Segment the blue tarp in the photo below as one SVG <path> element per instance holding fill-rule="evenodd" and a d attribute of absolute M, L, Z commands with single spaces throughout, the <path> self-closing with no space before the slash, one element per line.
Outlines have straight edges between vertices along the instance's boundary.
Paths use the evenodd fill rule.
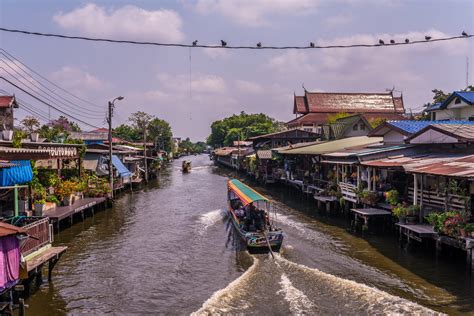
<path fill-rule="evenodd" d="M 118 171 L 121 177 L 123 178 L 131 176 L 132 174 L 125 166 L 116 155 L 113 155 L 112 158 L 112 163 L 114 166 Z"/>
<path fill-rule="evenodd" d="M 33 175 L 31 165 L 29 160 L 21 160 L 17 161 L 12 161 L 10 162 L 16 165 L 8 168 L 0 168 L 0 186 L 12 186 L 16 184 L 18 185 L 25 184 L 29 182 L 33 179 Z"/>

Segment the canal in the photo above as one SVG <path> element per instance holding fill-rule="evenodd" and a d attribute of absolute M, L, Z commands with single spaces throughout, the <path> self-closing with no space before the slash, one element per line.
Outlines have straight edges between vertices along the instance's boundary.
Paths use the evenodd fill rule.
<path fill-rule="evenodd" d="M 431 314 L 432 310 L 452 314 L 474 314 L 474 283 L 461 260 L 436 259 L 433 253 L 425 251 L 408 251 L 398 246 L 395 237 L 362 237 L 349 233 L 347 220 L 318 215 L 312 202 L 289 190 L 282 188 L 259 189 L 274 200 L 279 222 L 286 234 L 284 248 L 274 261 L 269 255 L 251 255 L 242 250 L 225 215 L 227 178 L 239 175 L 213 166 L 206 155 L 192 157 L 192 173 L 181 174 L 179 160 L 165 167 L 157 180 L 142 190 L 121 195 L 113 207 L 61 231 L 55 238 L 55 245 L 68 245 L 68 250 L 57 266 L 51 283 L 45 283 L 28 299 L 29 315 L 101 314 L 189 314 L 238 313 L 266 315 L 305 314 L 362 314 L 407 313 Z"/>

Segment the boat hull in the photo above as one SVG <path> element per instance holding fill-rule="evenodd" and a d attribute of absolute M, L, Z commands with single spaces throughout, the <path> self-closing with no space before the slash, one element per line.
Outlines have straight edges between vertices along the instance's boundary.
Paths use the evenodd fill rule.
<path fill-rule="evenodd" d="M 250 253 L 264 253 L 269 251 L 269 244 L 273 252 L 279 252 L 283 242 L 284 237 L 282 230 L 259 232 L 248 232 L 243 229 L 239 221 L 232 210 L 229 210 L 229 215 L 231 218 L 234 228 L 237 232 L 243 242 L 245 242 L 247 249 Z"/>

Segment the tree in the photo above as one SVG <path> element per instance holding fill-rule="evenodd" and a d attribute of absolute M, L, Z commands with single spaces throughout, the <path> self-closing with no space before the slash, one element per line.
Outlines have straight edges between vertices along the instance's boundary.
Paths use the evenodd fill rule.
<path fill-rule="evenodd" d="M 122 124 L 114 129 L 113 131 L 113 135 L 127 141 L 132 142 L 136 142 L 140 141 L 140 131 L 139 131 L 131 126 L 126 124 Z"/>
<path fill-rule="evenodd" d="M 157 118 L 153 118 L 149 123 L 148 128 L 148 134 L 150 139 L 155 141 L 155 142 L 159 148 L 171 153 L 172 147 L 172 140 L 173 134 L 170 125 L 167 121 Z"/>
<path fill-rule="evenodd" d="M 347 117 L 352 115 L 344 112 L 339 112 L 341 113 L 337 113 L 328 115 L 327 121 L 329 124 L 333 124 L 339 119 Z"/>
<path fill-rule="evenodd" d="M 239 140 L 244 140 L 250 137 L 276 132 L 282 130 L 282 124 L 274 119 L 264 114 L 248 114 L 242 111 L 239 115 L 235 115 L 213 122 L 211 126 L 211 133 L 207 140 L 207 143 L 212 146 L 217 147 L 228 145 L 232 145 L 233 141 Z"/>
<path fill-rule="evenodd" d="M 145 131 L 148 127 L 149 124 L 152 119 L 154 119 L 154 116 L 142 111 L 137 111 L 139 112 L 132 113 L 129 117 L 128 121 L 132 123 L 132 127 L 140 131 Z"/>
<path fill-rule="evenodd" d="M 20 122 L 26 132 L 30 134 L 36 132 L 40 127 L 40 122 L 35 117 L 31 116 L 27 116 Z"/>
<path fill-rule="evenodd" d="M 77 132 L 81 131 L 81 130 L 77 123 L 70 121 L 64 116 L 60 116 L 58 119 L 50 121 L 49 123 L 42 126 L 39 130 L 40 136 L 47 139 L 49 141 L 53 142 L 57 142 L 64 141 L 69 135 L 71 131 Z"/>

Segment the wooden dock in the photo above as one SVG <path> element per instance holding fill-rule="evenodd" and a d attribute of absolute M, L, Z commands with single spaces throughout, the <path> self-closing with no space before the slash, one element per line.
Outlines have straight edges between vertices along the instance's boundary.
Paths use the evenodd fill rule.
<path fill-rule="evenodd" d="M 62 255 L 67 249 L 64 245 L 59 247 L 51 247 L 31 257 L 27 258 L 26 262 L 27 268 L 28 273 L 33 272 L 38 272 L 38 270 L 42 268 L 43 264 L 47 262 L 49 263 L 49 274 L 48 279 L 51 279 L 50 274 L 51 276 L 52 269 L 56 263 Z"/>
<path fill-rule="evenodd" d="M 382 209 L 376 208 L 352 208 L 351 210 L 354 214 L 354 219 L 351 225 L 354 230 L 362 223 L 362 230 L 369 230 L 369 225 L 373 222 L 378 219 L 383 219 L 382 229 L 385 229 L 385 226 L 388 226 L 388 219 L 391 219 L 392 213 L 388 211 Z"/>
<path fill-rule="evenodd" d="M 401 241 L 402 236 L 406 236 L 409 244 L 411 239 L 415 240 L 421 243 L 423 239 L 433 239 L 438 234 L 434 230 L 433 225 L 421 224 L 414 224 L 414 225 L 395 223 L 399 227 L 400 237 Z"/>
<path fill-rule="evenodd" d="M 69 219 L 72 225 L 74 214 L 80 213 L 84 219 L 84 212 L 89 209 L 93 210 L 94 206 L 104 203 L 107 199 L 104 197 L 98 197 L 96 198 L 85 198 L 75 202 L 71 205 L 58 207 L 45 211 L 45 216 L 49 217 L 51 223 L 55 224 L 59 230 L 59 223 L 65 219 Z"/>

